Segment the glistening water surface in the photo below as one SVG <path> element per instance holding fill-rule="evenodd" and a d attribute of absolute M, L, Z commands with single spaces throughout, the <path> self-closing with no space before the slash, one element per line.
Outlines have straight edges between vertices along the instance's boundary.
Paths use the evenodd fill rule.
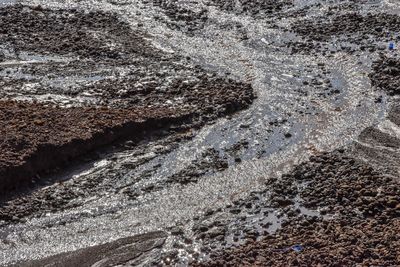
<path fill-rule="evenodd" d="M 97 9 L 115 12 L 135 28 L 140 23 L 154 45 L 168 53 L 175 53 L 190 57 L 191 61 L 206 68 L 252 84 L 258 97 L 250 108 L 229 118 L 224 118 L 199 130 L 193 139 L 181 142 L 178 147 L 163 154 L 155 153 L 168 145 L 149 141 L 139 156 L 134 148 L 106 155 L 92 166 L 65 175 L 71 178 L 68 182 L 100 177 L 106 186 L 84 198 L 74 199 L 79 207 L 72 206 L 61 212 L 48 211 L 45 215 L 13 225 L 5 226 L 0 229 L 0 263 L 5 264 L 17 261 L 40 258 L 50 255 L 106 242 L 123 237 L 183 224 L 190 228 L 192 218 L 208 209 L 216 209 L 263 187 L 266 177 L 279 175 L 295 164 L 305 160 L 316 151 L 331 150 L 351 141 L 366 127 L 377 123 L 384 117 L 386 108 L 385 98 L 378 104 L 375 100 L 379 94 L 372 89 L 368 78 L 369 66 L 376 55 L 361 52 L 359 57 L 343 53 L 336 53 L 332 57 L 292 54 L 282 43 L 299 38 L 281 29 L 272 28 L 267 20 L 253 18 L 244 14 L 227 13 L 213 6 L 206 5 L 206 1 L 183 1 L 188 10 L 206 9 L 208 13 L 207 23 L 192 35 L 170 27 L 158 19 L 167 17 L 163 10 L 146 1 L 124 1 L 124 5 L 115 5 L 113 1 L 27 1 L 28 4 L 39 4 L 50 8 L 76 7 L 88 10 Z M 231 162 L 228 169 L 201 177 L 197 183 L 183 185 L 178 183 L 166 184 L 165 180 L 185 169 L 208 149 L 214 148 L 221 157 L 227 156 L 234 144 L 244 144 L 244 148 L 239 150 L 240 163 Z M 131 200 L 117 188 L 139 191 L 152 185 L 163 185 L 161 189 L 147 192 Z M 318 1 L 297 1 L 292 10 L 299 9 Z M 283 28 L 296 18 L 283 18 L 275 18 Z M 132 170 L 127 166 L 144 159 L 144 163 Z M 241 25 L 238 27 L 227 27 L 227 25 Z M 242 32 L 248 37 L 243 40 Z M 321 12 L 316 7 L 315 14 Z"/>

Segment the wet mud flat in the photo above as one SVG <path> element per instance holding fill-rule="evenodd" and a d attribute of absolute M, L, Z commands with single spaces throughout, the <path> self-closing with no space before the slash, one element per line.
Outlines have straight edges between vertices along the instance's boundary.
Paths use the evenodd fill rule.
<path fill-rule="evenodd" d="M 60 181 L 42 179 L 44 184 L 4 200 L 0 207 L 2 264 L 21 266 L 94 266 L 140 265 L 145 266 L 266 266 L 399 265 L 399 193 L 400 149 L 398 92 L 399 60 L 397 51 L 388 51 L 388 42 L 396 42 L 400 28 L 396 5 L 391 1 L 197 1 L 158 1 L 88 1 L 63 8 L 57 3 L 36 1 L 34 5 L 8 5 L 1 9 L 1 65 L 0 115 L 6 126 L 2 147 L 7 151 L 1 163 L 5 166 L 25 164 L 26 180 L 55 166 L 63 168 L 51 176 Z M 83 166 L 72 166 L 64 162 L 90 151 L 102 155 Z M 40 148 L 50 146 L 52 152 L 43 155 L 60 155 L 32 166 L 32 158 L 40 154 Z M 118 150 L 101 154 L 102 146 L 118 143 Z"/>
<path fill-rule="evenodd" d="M 277 180 L 267 181 L 268 191 L 262 192 L 254 192 L 253 196 L 242 200 L 226 210 L 240 215 L 238 220 L 233 220 L 226 226 L 224 221 L 209 225 L 200 223 L 197 232 L 204 232 L 200 236 L 210 242 L 214 239 L 220 239 L 222 244 L 236 243 L 240 244 L 226 250 L 210 249 L 210 259 L 195 266 L 249 266 L 296 266 L 300 265 L 313 266 L 319 264 L 323 266 L 360 264 L 365 265 L 394 266 L 399 264 L 399 244 L 397 231 L 399 230 L 399 195 L 398 180 L 374 169 L 369 165 L 354 159 L 352 151 L 341 150 L 312 157 L 309 162 L 298 166 L 290 173 Z M 268 221 L 268 215 L 275 212 L 280 225 L 278 231 L 273 227 L 276 221 Z M 281 196 L 285 191 L 285 197 Z"/>
<path fill-rule="evenodd" d="M 37 175 L 65 165 L 68 161 L 102 146 L 110 144 L 118 140 L 131 139 L 175 125 L 191 124 L 195 127 L 248 106 L 254 98 L 251 86 L 222 78 L 213 73 L 207 73 L 200 68 L 181 65 L 179 57 L 165 55 L 145 41 L 142 36 L 111 14 L 96 12 L 85 13 L 75 10 L 50 10 L 37 6 L 33 7 L 17 5 L 1 8 L 1 39 L 5 48 L 1 63 L 3 88 L 1 105 L 2 131 L 1 135 L 2 151 L 1 167 L 2 191 L 14 188 L 28 182 Z M 66 75 L 75 76 L 80 72 L 97 70 L 101 72 L 102 68 L 115 68 L 124 66 L 129 73 L 120 78 L 104 79 L 94 83 L 82 85 L 77 82 L 68 83 Z M 46 57 L 67 55 L 72 58 L 61 61 L 62 66 L 53 66 L 53 60 Z M 25 53 L 28 58 L 34 53 L 40 53 L 42 60 L 21 61 L 20 53 Z M 36 103 L 43 97 L 46 103 Z M 49 75 L 59 79 L 52 82 Z"/>
<path fill-rule="evenodd" d="M 237 201 L 222 210 L 211 211 L 196 224 L 193 230 L 209 246 L 204 251 L 205 257 L 201 263 L 195 262 L 193 266 L 349 266 L 357 265 L 375 266 L 396 266 L 400 264 L 399 221 L 400 212 L 399 183 L 399 108 L 397 84 L 399 79 L 398 68 L 399 59 L 397 53 L 382 53 L 371 66 L 370 80 L 373 86 L 378 90 L 382 90 L 393 96 L 391 107 L 385 120 L 377 125 L 366 128 L 352 144 L 330 152 L 323 153 L 310 157 L 309 161 L 294 167 L 293 170 L 277 179 L 271 178 L 266 181 L 267 190 L 252 192 L 248 198 Z M 294 52 L 330 55 L 337 53 L 337 46 L 332 49 L 330 43 L 341 38 L 348 43 L 339 48 L 351 54 L 356 54 L 367 49 L 371 52 L 386 50 L 379 42 L 387 43 L 397 39 L 396 29 L 391 26 L 400 24 L 398 15 L 382 14 L 375 15 L 354 13 L 336 16 L 335 12 L 328 12 L 331 19 L 305 20 L 305 24 L 299 23 L 293 28 L 295 32 L 306 37 Z M 222 216 L 223 213 L 237 214 L 237 216 Z M 348 6 L 344 9 L 337 6 L 335 10 L 347 10 Z"/>
<path fill-rule="evenodd" d="M 1 143 L 2 154 L 0 170 L 1 183 L 3 192 L 9 189 L 16 189 L 33 178 L 40 173 L 65 165 L 68 161 L 102 146 L 124 138 L 134 138 L 135 134 L 139 136 L 144 132 L 176 123 L 180 121 L 189 120 L 190 114 L 179 114 L 176 110 L 160 109 L 154 111 L 142 109 L 136 111 L 132 109 L 128 110 L 101 108 L 63 108 L 46 106 L 42 104 L 17 101 L 0 101 L 2 129 L 1 134 L 2 138 Z"/>

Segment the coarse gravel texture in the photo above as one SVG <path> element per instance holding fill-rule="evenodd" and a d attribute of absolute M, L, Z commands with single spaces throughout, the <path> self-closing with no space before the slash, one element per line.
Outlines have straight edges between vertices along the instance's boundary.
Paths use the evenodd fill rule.
<path fill-rule="evenodd" d="M 371 80 L 373 85 L 379 89 L 387 91 L 390 95 L 396 95 L 400 94 L 400 82 L 398 78 L 400 74 L 400 60 L 396 58 L 392 58 L 383 56 L 373 64 L 373 71 L 370 75 Z"/>
<path fill-rule="evenodd" d="M 228 209 L 250 217 L 246 225 L 236 228 L 243 230 L 258 222 L 250 220 L 252 213 L 273 207 L 281 210 L 285 216 L 281 229 L 274 233 L 268 232 L 248 231 L 238 237 L 245 240 L 244 244 L 222 251 L 210 250 L 210 259 L 199 265 L 204 266 L 296 266 L 300 265 L 311 266 L 331 266 L 336 264 L 350 266 L 359 264 L 369 266 L 396 266 L 400 264 L 400 244 L 397 233 L 400 225 L 399 217 L 400 213 L 399 181 L 373 169 L 365 163 L 348 156 L 348 151 L 341 150 L 312 157 L 310 161 L 300 165 L 280 179 L 268 181 L 268 190 L 254 194 L 258 201 L 254 202 L 254 198 L 243 199 Z M 205 229 L 205 235 L 200 235 L 211 243 L 216 241 L 206 233 L 216 232 L 215 228 Z M 221 233 L 227 238 L 235 223 L 226 227 Z M 315 211 L 314 214 L 304 214 L 304 208 Z M 301 199 L 300 203 L 301 209 L 296 206 L 297 199 Z M 286 198 L 281 198 L 282 192 L 286 192 Z M 266 223 L 265 230 L 271 225 Z M 256 203 L 255 207 L 250 203 Z M 296 251 L 296 245 L 300 250 Z"/>
<path fill-rule="evenodd" d="M 37 64 L 22 66 L 22 78 L 17 75 L 2 79 L 4 89 L 2 93 L 4 98 L 14 98 L 19 94 L 22 99 L 11 101 L 5 100 L 1 102 L 2 133 L 1 148 L 3 152 L 0 167 L 3 190 L 17 187 L 28 182 L 37 175 L 65 165 L 70 160 L 121 139 L 132 139 L 146 132 L 167 128 L 172 124 L 193 123 L 196 127 L 249 106 L 255 97 L 250 85 L 221 77 L 214 73 L 207 72 L 200 67 L 184 65 L 180 56 L 171 56 L 157 49 L 144 39 L 144 35 L 110 13 L 98 11 L 85 12 L 75 9 L 52 10 L 37 6 L 14 5 L 1 8 L 0 13 L 2 28 L 1 36 L 7 48 L 9 45 L 16 56 L 22 51 L 44 54 L 73 57 L 65 61 L 61 67 Z M 110 79 L 101 79 L 89 85 L 76 84 L 72 86 L 56 84 L 56 97 L 47 97 L 48 105 L 36 103 L 40 96 L 55 94 L 54 86 L 45 83 L 50 75 L 65 75 L 69 67 L 72 75 L 77 75 L 81 71 L 90 71 L 108 65 L 122 67 L 128 64 L 133 64 L 128 74 Z M 24 93 L 24 85 L 33 81 L 39 85 L 34 91 L 30 87 Z M 66 104 L 58 99 L 62 97 L 72 99 L 72 104 Z M 10 65 L 15 64 L 18 68 L 19 61 L 10 61 Z M 80 101 L 89 95 L 89 100 Z M 12 52 L 8 57 L 13 58 Z"/>
<path fill-rule="evenodd" d="M 16 26 L 3 24 L 6 31 L 0 35 L 3 44 L 0 48 L 0 96 L 5 102 L 54 109 L 54 113 L 91 110 L 106 114 L 121 111 L 125 116 L 137 111 L 146 117 L 170 111 L 176 119 L 171 125 L 172 116 L 166 116 L 167 123 L 153 125 L 131 138 L 95 147 L 90 153 L 76 157 L 68 164 L 34 179 L 30 187 L 5 198 L 0 205 L 0 264 L 22 264 L 29 266 L 72 264 L 105 266 L 128 265 L 157 266 L 169 265 L 236 266 L 364 266 L 399 266 L 399 218 L 400 128 L 397 82 L 398 49 L 388 50 L 389 42 L 397 43 L 400 6 L 393 0 L 321 1 L 317 0 L 271 1 L 223 1 L 209 0 L 187 1 L 148 0 L 130 1 L 99 0 L 77 1 L 51 1 L 31 0 L 22 5 L 4 4 L 2 22 L 12 23 L 15 16 Z M 178 116 L 189 114 L 188 120 Z"/>

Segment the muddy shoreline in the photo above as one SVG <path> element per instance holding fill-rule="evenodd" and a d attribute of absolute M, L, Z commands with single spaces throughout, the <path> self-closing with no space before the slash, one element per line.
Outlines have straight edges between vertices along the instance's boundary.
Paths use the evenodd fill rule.
<path fill-rule="evenodd" d="M 148 132 L 163 128 L 167 129 L 169 125 L 177 124 L 191 121 L 191 114 L 184 114 L 180 116 L 174 111 L 165 111 L 159 114 L 147 111 L 150 117 L 142 116 L 133 112 L 124 114 L 120 111 L 109 111 L 105 109 L 96 110 L 80 109 L 64 113 L 62 109 L 53 108 L 13 102 L 5 104 L 4 110 L 11 114 L 13 120 L 22 120 L 15 115 L 19 113 L 26 114 L 43 109 L 45 114 L 36 114 L 39 119 L 21 119 L 27 121 L 33 121 L 33 130 L 37 140 L 24 139 L 10 140 L 14 142 L 11 146 L 7 138 L 3 140 L 3 158 L 0 173 L 2 183 L 1 190 L 2 194 L 10 190 L 18 191 L 20 187 L 29 183 L 34 177 L 61 167 L 68 165 L 68 161 L 120 140 L 137 138 Z M 59 140 L 55 136 L 65 134 L 40 128 L 50 128 L 48 124 L 57 129 L 67 129 L 73 131 L 73 121 L 68 121 L 63 125 L 57 125 L 55 121 L 43 121 L 46 113 L 52 116 L 71 119 L 75 117 L 82 122 L 76 126 L 85 135 L 67 135 Z M 14 133 L 6 126 L 2 136 L 18 136 Z M 13 151 L 7 150 L 10 146 L 19 147 Z M 2 120 L 5 124 L 12 125 L 12 121 Z M 26 125 L 21 129 L 26 133 L 26 129 L 32 127 Z M 21 110 L 16 110 L 13 115 L 13 108 L 19 108 L 24 105 Z M 49 135 L 40 136 L 40 131 Z M 96 126 L 89 123 L 96 120 Z M 41 140 L 49 140 L 48 143 Z M 82 125 L 87 126 L 85 130 Z M 62 113 L 57 116 L 57 112 Z M 104 112 L 105 116 L 100 114 Z M 19 161 L 14 156 L 18 157 Z"/>
<path fill-rule="evenodd" d="M 399 224 L 399 204 L 398 179 L 388 176 L 384 172 L 375 170 L 370 166 L 353 158 L 353 151 L 345 149 L 312 157 L 310 161 L 294 168 L 292 172 L 284 176 L 279 180 L 271 180 L 268 184 L 271 188 L 263 192 L 254 192 L 254 197 L 241 200 L 228 210 L 251 217 L 265 210 L 279 209 L 283 227 L 271 233 L 271 223 L 256 222 L 260 228 L 250 229 L 242 234 L 233 232 L 234 239 L 243 241 L 242 245 L 224 250 L 210 250 L 210 258 L 199 266 L 245 266 L 249 265 L 258 266 L 272 265 L 277 266 L 319 265 L 327 266 L 336 265 L 351 265 L 355 264 L 389 266 L 397 265 L 399 261 L 399 245 L 397 235 Z M 215 225 L 208 228 L 201 236 L 212 243 L 214 237 L 210 234 L 218 229 L 227 236 L 233 230 L 247 227 L 236 222 L 227 227 Z M 281 198 L 281 192 L 286 192 L 285 198 Z M 264 216 L 269 214 L 265 211 Z M 272 195 L 268 195 L 272 190 Z"/>
<path fill-rule="evenodd" d="M 215 0 L 183 1 L 72 1 L 68 4 L 38 1 L 0 5 L 0 116 L 0 147 L 4 152 L 0 158 L 1 192 L 17 187 L 0 205 L 0 265 L 9 266 L 120 266 L 395 266 L 400 265 L 400 193 L 399 189 L 400 157 L 400 110 L 399 93 L 400 61 L 397 44 L 400 37 L 400 5 L 389 0 L 369 1 L 220 1 Z"/>
<path fill-rule="evenodd" d="M 35 96 L 23 95 L 28 101 L 12 102 L 2 101 L 1 115 L 4 124 L 1 139 L 3 155 L 0 161 L 1 193 L 11 190 L 18 191 L 18 187 L 29 184 L 33 178 L 38 177 L 42 174 L 64 166 L 72 159 L 120 140 L 136 139 L 140 136 L 152 134 L 151 132 L 185 124 L 196 128 L 205 123 L 247 107 L 253 101 L 254 95 L 250 86 L 240 83 L 223 79 L 212 73 L 207 73 L 200 68 L 181 67 L 175 63 L 181 58 L 165 55 L 145 41 L 141 33 L 133 31 L 128 25 L 110 13 L 94 12 L 85 13 L 77 10 L 52 10 L 37 6 L 15 5 L 1 8 L 2 39 L 17 56 L 21 50 L 31 53 L 46 53 L 71 56 L 77 52 L 79 57 L 86 58 L 99 68 L 103 65 L 125 66 L 132 61 L 136 68 L 140 65 L 146 72 L 150 71 L 161 77 L 165 77 L 165 71 L 156 59 L 163 58 L 164 64 L 172 65 L 173 71 L 183 71 L 182 76 L 174 79 L 172 83 L 157 90 L 159 81 L 146 80 L 145 85 L 139 84 L 137 71 L 117 81 L 102 80 L 92 85 L 74 88 L 60 85 L 64 90 L 63 94 L 75 100 L 77 107 L 63 107 L 56 99 L 46 104 L 37 104 Z M 76 90 L 95 92 L 101 104 L 79 103 L 80 94 Z M 106 40 L 111 41 L 119 40 L 120 47 L 112 51 L 104 51 L 102 43 Z M 48 71 L 47 75 L 53 75 L 52 71 L 41 65 L 33 65 L 31 71 L 28 63 L 27 72 Z M 93 40 L 86 34 L 91 31 L 101 31 L 105 36 L 105 40 Z M 23 76 L 10 77 L 17 84 L 30 81 Z M 52 91 L 51 87 L 42 84 L 39 95 Z M 191 81 L 182 81 L 190 75 L 197 75 L 196 79 Z M 75 66 L 74 73 L 86 69 L 84 66 Z M 59 44 L 58 38 L 65 40 L 65 44 Z M 178 98 L 182 100 L 177 103 L 171 102 Z M 73 43 L 77 46 L 71 47 L 66 43 Z M 17 63 L 14 71 L 20 71 Z M 40 28 L 32 28 L 33 23 Z M 11 92 L 18 92 L 14 87 Z M 60 31 L 63 26 L 66 30 Z"/>

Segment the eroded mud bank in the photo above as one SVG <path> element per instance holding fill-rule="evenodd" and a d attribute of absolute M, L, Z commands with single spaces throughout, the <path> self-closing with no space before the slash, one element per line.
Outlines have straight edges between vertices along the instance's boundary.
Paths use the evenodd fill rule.
<path fill-rule="evenodd" d="M 2 122 L 1 142 L 2 156 L 0 170 L 2 182 L 2 192 L 11 189 L 16 189 L 22 184 L 30 182 L 36 176 L 66 165 L 69 161 L 96 149 L 122 139 L 139 139 L 138 137 L 176 125 L 191 124 L 196 127 L 220 117 L 248 107 L 254 99 L 253 91 L 250 85 L 226 79 L 205 71 L 201 68 L 182 63 L 182 58 L 166 54 L 154 47 L 144 38 L 144 34 L 134 29 L 109 12 L 85 12 L 74 9 L 52 10 L 37 6 L 16 5 L 1 8 L 0 12 L 3 47 L 2 67 L 5 71 L 2 77 L 3 88 L 1 94 L 6 100 L 2 100 L 0 109 Z M 67 76 L 75 76 L 82 71 L 123 68 L 129 65 L 129 73 L 123 73 L 123 77 L 103 78 L 92 84 L 82 85 L 77 82 L 67 83 Z M 27 53 L 27 57 L 33 53 L 40 53 L 43 60 L 17 61 L 12 58 L 19 57 L 20 53 Z M 60 66 L 52 66 L 54 61 L 45 57 L 67 56 Z M 48 76 L 62 76 L 50 85 Z M 37 100 L 46 104 L 37 104 Z"/>
<path fill-rule="evenodd" d="M 0 101 L 1 135 L 1 144 L 2 155 L 0 161 L 1 192 L 13 189 L 18 189 L 18 187 L 31 181 L 36 175 L 50 171 L 57 167 L 65 166 L 68 162 L 95 149 L 121 139 L 132 138 L 137 138 L 147 132 L 157 129 L 166 128 L 170 125 L 186 121 L 190 121 L 192 114 L 169 109 L 161 109 L 153 110 L 149 109 L 127 110 L 103 108 L 86 108 L 82 107 L 70 108 L 65 108 L 46 106 L 42 104 L 16 101 Z"/>
<path fill-rule="evenodd" d="M 175 114 L 196 114 L 194 122 L 182 122 L 138 140 L 122 142 L 113 150 L 94 149 L 98 156 L 44 179 L 31 191 L 8 199 L 0 206 L 1 224 L 0 232 L 1 264 L 23 263 L 29 265 L 57 264 L 68 257 L 68 262 L 100 266 L 124 264 L 151 266 L 174 265 L 232 266 L 267 265 L 393 265 L 399 265 L 398 221 L 399 213 L 398 180 L 400 168 L 398 98 L 398 50 L 388 50 L 390 42 L 398 43 L 400 7 L 396 1 L 166 1 L 71 1 L 63 2 L 28 1 L 32 7 L 14 6 L 3 9 L 3 21 L 11 22 L 13 15 L 21 29 L 10 26 L 0 37 L 6 44 L 1 49 L 1 98 L 32 104 L 34 100 L 47 107 L 68 110 L 95 110 L 104 105 L 112 113 L 121 111 L 124 116 L 140 110 L 147 117 L 162 110 L 173 110 Z M 64 46 L 48 34 L 67 40 Z M 97 256 L 86 261 L 86 256 L 94 251 Z M 45 27 L 30 27 L 30 20 Z M 77 37 L 76 45 L 67 46 Z"/>

